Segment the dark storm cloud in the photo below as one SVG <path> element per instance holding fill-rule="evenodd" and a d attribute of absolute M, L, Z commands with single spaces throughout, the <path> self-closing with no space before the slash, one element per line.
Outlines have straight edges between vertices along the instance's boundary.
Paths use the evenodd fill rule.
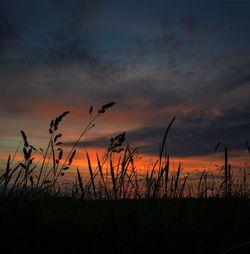
<path fill-rule="evenodd" d="M 69 65 L 73 63 L 80 64 L 88 63 L 91 64 L 97 64 L 97 58 L 92 55 L 91 52 L 95 47 L 95 41 L 94 34 L 91 32 L 94 28 L 94 22 L 96 18 L 97 18 L 101 11 L 101 2 L 97 1 L 91 4 L 89 2 L 83 1 L 74 2 L 74 3 L 67 1 L 51 1 L 54 3 L 55 9 L 58 12 L 59 22 L 62 25 L 59 25 L 53 30 L 49 32 L 48 36 L 47 61 L 45 60 L 45 64 L 51 64 L 55 66 L 62 65 Z M 45 53 L 45 58 L 46 60 L 46 51 Z"/>
<path fill-rule="evenodd" d="M 193 112 L 188 114 L 180 119 L 177 118 L 176 122 L 181 121 L 181 124 L 173 125 L 168 137 L 168 151 L 175 156 L 197 156 L 210 155 L 213 151 L 217 143 L 220 142 L 223 148 L 226 144 L 230 150 L 237 151 L 242 151 L 246 150 L 245 141 L 250 138 L 250 108 L 245 109 L 232 109 L 227 111 L 222 115 L 216 117 L 206 112 L 202 112 L 193 114 Z M 167 127 L 151 127 L 146 127 L 131 131 L 126 134 L 128 142 L 133 145 L 144 144 L 139 146 L 139 149 L 144 153 L 151 155 L 158 155 L 159 151 L 159 147 Z M 108 147 L 110 137 L 101 137 L 96 139 L 80 143 L 79 146 L 90 147 Z M 67 143 L 69 146 L 73 143 Z"/>
<path fill-rule="evenodd" d="M 177 120 L 169 138 L 176 155 L 197 155 L 210 153 L 218 141 L 227 142 L 235 149 L 239 150 L 244 137 L 248 138 L 249 118 L 250 69 L 248 23 L 240 23 L 240 15 L 231 15 L 232 9 L 227 13 L 222 6 L 219 13 L 217 8 L 195 8 L 189 4 L 183 9 L 161 4 L 149 7 L 146 3 L 143 9 L 140 4 L 124 3 L 122 8 L 118 6 L 114 8 L 112 3 L 93 1 L 39 1 L 32 3 L 16 1 L 11 4 L 7 2 L 1 3 L 0 18 L 0 68 L 1 78 L 0 86 L 5 88 L 1 90 L 1 113 L 5 112 L 9 117 L 32 112 L 32 105 L 37 105 L 45 101 L 51 106 L 62 101 L 64 106 L 78 107 L 84 103 L 97 105 L 115 100 L 120 113 L 129 111 L 143 120 L 147 127 L 127 133 L 128 140 L 133 143 L 147 142 L 143 148 L 146 153 L 157 153 L 165 128 L 161 127 L 172 114 L 177 114 Z M 86 142 L 86 146 L 104 144 L 105 138 Z M 232 32 L 228 27 L 231 16 L 234 28 Z M 216 117 L 210 108 L 218 109 L 220 115 Z M 167 111 L 167 107 L 175 109 Z M 242 7 L 241 12 L 247 9 Z"/>
<path fill-rule="evenodd" d="M 76 36 L 72 35 L 67 31 L 63 30 L 59 31 L 57 30 L 50 34 L 49 43 L 48 47 L 44 53 L 43 58 L 44 58 L 43 65 L 49 65 L 58 67 L 61 66 L 66 66 L 72 64 L 82 64 L 87 63 L 91 64 L 96 59 L 90 55 L 90 50 L 92 47 L 91 43 L 91 39 L 85 35 L 84 37 Z"/>
<path fill-rule="evenodd" d="M 145 109 L 155 110 L 156 114 L 158 109 L 168 106 L 175 105 L 179 103 L 183 100 L 182 95 L 175 91 L 170 89 L 164 88 L 165 83 L 156 79 L 145 79 L 141 78 L 139 79 L 124 81 L 118 81 L 118 85 L 113 87 L 113 89 L 102 89 L 93 91 L 92 97 L 94 101 L 106 100 L 110 100 L 112 98 L 118 102 L 119 107 L 128 110 L 139 110 L 141 107 Z M 142 104 L 141 100 L 145 101 L 145 105 Z"/>
<path fill-rule="evenodd" d="M 93 49 L 95 42 L 94 36 L 92 32 L 93 28 L 93 21 L 100 11 L 99 7 L 100 3 L 96 2 L 92 4 L 84 1 L 80 1 L 73 3 L 66 1 L 46 1 L 42 2 L 38 2 L 36 6 L 28 3 L 21 4 L 17 2 L 3 3 L 2 5 L 9 10 L 7 13 L 1 12 L 0 24 L 1 48 L 2 55 L 4 52 L 5 58 L 1 58 L 1 66 L 6 73 L 7 70 L 12 71 L 18 68 L 23 71 L 30 68 L 39 68 L 39 66 L 50 66 L 55 67 L 66 66 L 72 64 L 81 64 L 85 63 L 90 64 L 96 63 L 96 57 L 92 56 L 91 52 Z M 12 7 L 20 7 L 20 12 Z M 18 23 L 13 17 L 19 20 Z"/>
<path fill-rule="evenodd" d="M 1 66 L 4 66 L 4 73 L 3 77 L 6 76 L 6 68 L 11 74 L 15 69 L 23 74 L 16 74 L 18 82 L 7 78 L 9 85 L 3 93 L 10 95 L 13 92 L 24 91 L 19 94 L 19 98 L 27 92 L 30 98 L 37 98 L 47 92 L 46 98 L 54 97 L 55 91 L 59 95 L 66 92 L 65 90 L 70 84 L 75 83 L 71 88 L 72 92 L 77 91 L 74 96 L 77 97 L 85 92 L 95 101 L 115 99 L 119 101 L 121 106 L 130 106 L 129 99 L 143 98 L 148 100 L 152 107 L 158 107 L 164 104 L 168 105 L 175 100 L 176 95 L 172 92 L 168 92 L 168 100 L 165 100 L 166 92 L 153 87 L 161 82 L 158 81 L 153 77 L 144 78 L 144 72 L 141 77 L 135 77 L 126 81 L 121 76 L 127 66 L 121 61 L 110 61 L 95 54 L 96 42 L 94 24 L 95 19 L 100 12 L 100 6 L 98 2 L 91 5 L 87 2 L 78 2 L 73 4 L 68 1 L 52 1 L 45 4 L 40 3 L 39 8 L 35 8 L 35 5 L 26 5 L 27 9 L 21 8 L 24 14 L 20 20 L 19 24 L 15 23 L 16 27 L 9 31 L 20 31 L 16 38 L 17 44 L 12 49 L 12 53 L 8 55 L 2 61 Z M 88 78 L 83 84 L 81 89 L 77 87 L 82 80 L 77 78 L 81 70 Z M 40 82 L 36 88 L 37 76 L 42 76 L 44 71 L 45 85 Z M 46 7 L 48 14 L 47 20 L 43 18 L 43 13 L 41 10 Z M 23 45 L 21 39 L 28 36 L 29 45 Z M 71 66 L 76 66 L 80 67 L 78 73 L 72 72 Z M 32 19 L 37 16 L 32 25 L 27 27 L 27 20 Z M 7 39 L 10 46 L 10 34 Z M 33 29 L 38 25 L 41 29 Z M 9 110 L 11 114 L 16 111 Z M 133 69 L 133 63 L 129 64 Z M 45 91 L 46 87 L 51 89 Z M 60 78 L 63 74 L 63 80 Z M 6 17 L 10 18 L 11 14 Z M 24 78 L 26 72 L 27 77 Z M 50 77 L 54 74 L 54 78 Z M 0 85 L 4 85 L 3 81 Z"/>
<path fill-rule="evenodd" d="M 158 28 L 159 32 L 148 38 L 137 38 L 136 42 L 138 47 L 137 52 L 140 54 L 149 54 L 153 52 L 158 52 L 167 53 L 172 55 L 174 54 L 178 56 L 183 54 L 182 50 L 186 47 L 190 46 L 195 45 L 197 41 L 197 37 L 199 37 L 199 32 L 202 28 L 203 24 L 195 18 L 191 16 L 186 16 L 186 15 L 179 18 L 177 23 L 176 18 L 172 20 L 168 17 L 164 17 L 159 21 Z"/>
<path fill-rule="evenodd" d="M 170 136 L 169 141 L 175 154 L 182 156 L 207 155 L 212 153 L 217 142 L 221 142 L 223 146 L 227 145 L 230 150 L 241 151 L 246 150 L 245 141 L 250 138 L 249 128 L 250 130 L 250 107 L 245 109 L 232 109 L 225 112 L 221 115 L 216 117 L 203 114 L 199 116 L 192 116 L 192 114 L 187 115 L 183 120 L 182 124 L 182 128 L 173 128 L 172 133 Z"/>
<path fill-rule="evenodd" d="M 213 104 L 225 108 L 232 107 L 245 106 L 249 106 L 248 96 L 250 92 L 250 62 L 248 57 L 244 59 L 236 58 L 229 56 L 222 55 L 218 57 L 213 57 L 201 66 L 197 67 L 197 68 L 193 76 L 193 86 L 189 87 L 196 89 L 192 92 L 196 95 L 194 98 L 194 102 L 199 100 L 204 103 L 206 102 L 210 105 Z"/>

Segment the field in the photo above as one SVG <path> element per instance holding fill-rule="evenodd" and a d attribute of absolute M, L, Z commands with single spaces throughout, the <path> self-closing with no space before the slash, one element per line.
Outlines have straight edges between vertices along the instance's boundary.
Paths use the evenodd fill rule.
<path fill-rule="evenodd" d="M 249 253 L 249 239 L 250 235 L 249 200 L 245 199 L 187 199 L 153 200 L 93 201 L 84 201 L 67 198 L 54 198 L 33 201 L 29 200 L 21 200 L 1 201 L 0 217 L 1 225 L 1 248 L 8 250 L 8 253 Z"/>
<path fill-rule="evenodd" d="M 88 166 L 88 176 L 83 177 L 77 168 L 76 182 L 65 192 L 60 184 L 60 180 L 72 165 L 78 144 L 85 134 L 92 129 L 97 118 L 115 104 L 113 102 L 104 105 L 98 110 L 96 115 L 92 116 L 93 108 L 89 109 L 90 119 L 88 124 L 66 155 L 60 139 L 62 135 L 59 131 L 59 124 L 69 112 L 67 111 L 51 121 L 49 128 L 49 141 L 46 149 L 40 149 L 30 145 L 25 132 L 21 131 L 23 142 L 23 161 L 15 162 L 15 155 L 9 156 L 3 173 L 0 177 L 0 230 L 1 248 L 9 251 L 5 253 L 184 253 L 247 253 L 250 249 L 250 208 L 248 183 L 246 178 L 247 172 L 242 170 L 238 176 L 233 175 L 228 156 L 227 147 L 224 148 L 224 160 L 219 175 L 214 175 L 209 172 L 203 171 L 195 183 L 190 182 L 189 175 L 183 174 L 180 164 L 176 171 L 171 170 L 167 148 L 167 138 L 175 119 L 174 117 L 166 129 L 159 151 L 159 158 L 152 167 L 142 175 L 138 173 L 134 158 L 137 150 L 126 144 L 125 132 L 111 139 L 107 152 L 102 159 L 97 158 L 98 166 L 94 167 L 87 152 Z M 38 153 L 43 159 L 37 164 L 35 160 Z M 214 149 L 212 159 L 220 144 L 218 143 Z"/>

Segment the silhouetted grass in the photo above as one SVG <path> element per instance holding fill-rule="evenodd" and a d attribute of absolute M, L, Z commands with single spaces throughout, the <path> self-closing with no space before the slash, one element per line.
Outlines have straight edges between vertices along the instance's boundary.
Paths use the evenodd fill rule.
<path fill-rule="evenodd" d="M 89 122 L 70 149 L 67 154 L 60 139 L 63 135 L 60 131 L 60 123 L 69 112 L 67 111 L 51 121 L 49 128 L 49 141 L 45 150 L 31 146 L 25 132 L 21 131 L 23 142 L 23 159 L 20 163 L 15 160 L 16 153 L 8 157 L 5 170 L 0 177 L 0 230 L 1 248 L 9 251 L 5 253 L 151 253 L 247 253 L 250 248 L 250 220 L 249 191 L 246 179 L 246 172 L 242 169 L 240 177 L 233 176 L 229 159 L 227 146 L 224 150 L 224 160 L 220 174 L 212 174 L 209 170 L 201 172 L 197 181 L 193 182 L 189 174 L 183 172 L 181 162 L 176 171 L 170 166 L 170 158 L 166 149 L 169 132 L 175 120 L 175 116 L 167 127 L 160 147 L 159 158 L 148 171 L 142 172 L 136 164 L 137 148 L 133 148 L 126 142 L 125 133 L 118 135 L 110 140 L 110 144 L 105 155 L 101 158 L 96 154 L 97 168 L 94 167 L 88 153 L 86 153 L 88 165 L 89 176 L 84 178 L 77 167 L 75 182 L 67 192 L 62 190 L 60 179 L 64 177 L 65 172 L 71 169 L 77 150 L 77 145 L 87 132 L 93 128 L 98 117 L 115 104 L 113 102 L 103 105 L 93 117 L 94 111 L 92 105 L 89 111 L 90 117 Z M 215 148 L 209 165 L 209 169 L 220 144 L 219 142 Z M 36 154 L 40 156 L 40 163 L 34 159 Z M 247 141 L 247 147 L 249 152 L 249 146 Z"/>
<path fill-rule="evenodd" d="M 139 149 L 132 149 L 129 144 L 126 144 L 125 133 L 118 135 L 110 140 L 110 144 L 104 157 L 100 160 L 97 154 L 97 167 L 94 169 L 88 153 L 86 153 L 89 173 L 89 178 L 82 177 L 80 172 L 77 168 L 76 183 L 72 186 L 71 193 L 72 197 L 87 199 L 152 199 L 194 197 L 202 198 L 215 197 L 248 197 L 249 194 L 245 171 L 242 171 L 242 177 L 237 179 L 232 175 L 232 169 L 229 163 L 228 152 L 227 147 L 225 147 L 225 159 L 221 171 L 221 175 L 215 175 L 205 171 L 200 174 L 200 178 L 196 184 L 192 183 L 191 179 L 189 174 L 184 174 L 180 163 L 176 172 L 170 168 L 170 157 L 167 153 L 166 147 L 167 143 L 167 139 L 171 127 L 175 120 L 175 116 L 166 129 L 160 149 L 159 154 L 159 159 L 155 162 L 153 167 L 142 173 L 137 167 L 135 158 Z M 34 199 L 38 196 L 49 195 L 55 196 L 67 194 L 62 192 L 59 180 L 70 168 L 76 154 L 77 145 L 84 135 L 94 127 L 96 119 L 114 104 L 114 102 L 103 105 L 93 117 L 93 109 L 92 105 L 89 111 L 90 115 L 89 122 L 70 149 L 66 155 L 60 140 L 63 135 L 59 130 L 59 123 L 70 113 L 67 111 L 52 120 L 49 127 L 49 140 L 46 150 L 38 149 L 30 145 L 25 132 L 21 130 L 21 134 L 23 139 L 23 156 L 24 160 L 14 165 L 15 158 L 10 156 L 7 161 L 5 171 L 0 177 L 0 195 L 4 198 L 25 196 Z M 219 142 L 216 146 L 209 164 L 210 169 L 212 161 L 220 144 Z M 34 156 L 39 153 L 41 158 L 40 164 L 35 161 Z M 104 176 L 103 167 L 107 170 Z"/>

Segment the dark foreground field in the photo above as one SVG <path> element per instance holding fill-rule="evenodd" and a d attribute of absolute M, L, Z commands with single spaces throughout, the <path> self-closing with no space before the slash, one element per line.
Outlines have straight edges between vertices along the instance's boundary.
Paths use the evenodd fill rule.
<path fill-rule="evenodd" d="M 31 201 L 25 200 L 15 200 L 1 201 L 0 210 L 0 233 L 1 249 L 7 250 L 3 253 L 123 253 L 250 253 L 250 201 L 246 199 L 181 199 L 159 200 L 89 201 L 85 201 L 63 198 Z"/>

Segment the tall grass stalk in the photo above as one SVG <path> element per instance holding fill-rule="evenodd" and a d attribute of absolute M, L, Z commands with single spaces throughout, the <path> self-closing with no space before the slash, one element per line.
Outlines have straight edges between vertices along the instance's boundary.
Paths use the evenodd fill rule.
<path fill-rule="evenodd" d="M 246 171 L 242 169 L 237 177 L 233 172 L 233 168 L 229 162 L 228 150 L 225 146 L 224 155 L 224 160 L 221 174 L 212 174 L 210 170 L 212 162 L 220 144 L 219 142 L 215 148 L 208 166 L 208 170 L 204 170 L 198 174 L 198 179 L 193 179 L 191 173 L 186 175 L 180 162 L 176 171 L 173 164 L 170 165 L 171 158 L 167 149 L 167 140 L 169 132 L 176 118 L 174 117 L 170 122 L 165 131 L 159 152 L 159 157 L 146 172 L 141 172 L 136 162 L 138 152 L 137 148 L 133 149 L 125 141 L 125 133 L 120 134 L 115 137 L 110 139 L 110 144 L 102 159 L 96 154 L 97 165 L 95 169 L 87 151 L 86 153 L 88 168 L 88 177 L 83 177 L 79 169 L 76 169 L 75 184 L 71 185 L 70 195 L 75 198 L 90 199 L 98 200 L 99 199 L 161 199 L 195 197 L 199 198 L 220 197 L 249 197 L 249 192 Z M 68 110 L 51 121 L 49 129 L 49 141 L 45 150 L 35 148 L 29 144 L 26 134 L 22 130 L 21 133 L 23 140 L 23 160 L 16 165 L 13 165 L 13 157 L 9 156 L 7 160 L 6 167 L 3 173 L 0 177 L 0 195 L 5 198 L 13 196 L 18 197 L 28 196 L 34 198 L 46 196 L 50 196 L 67 195 L 61 191 L 63 186 L 59 184 L 59 177 L 64 175 L 72 166 L 73 161 L 77 151 L 77 146 L 86 133 L 93 128 L 98 117 L 115 104 L 112 102 L 102 106 L 94 116 L 92 116 L 93 108 L 92 106 L 89 111 L 90 115 L 89 122 L 72 145 L 68 153 L 64 156 L 64 151 L 60 139 L 62 135 L 58 130 L 59 124 L 69 112 Z M 34 159 L 36 154 L 42 155 L 41 165 Z M 249 145 L 247 141 L 247 147 L 249 153 Z"/>

